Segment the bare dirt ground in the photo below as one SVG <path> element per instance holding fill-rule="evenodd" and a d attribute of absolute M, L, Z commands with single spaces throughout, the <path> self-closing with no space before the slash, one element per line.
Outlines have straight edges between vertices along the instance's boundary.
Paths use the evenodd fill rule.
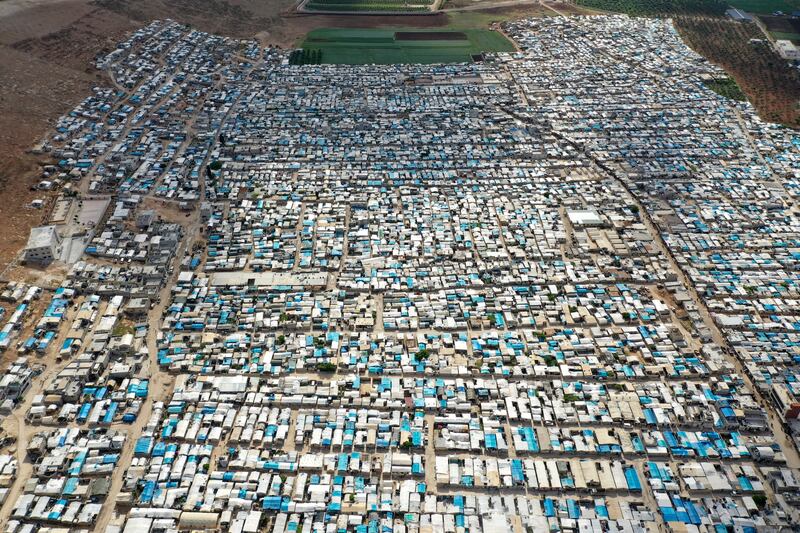
<path fill-rule="evenodd" d="M 137 0 L 94 0 L 93 5 L 131 20 L 143 22 L 156 19 L 170 18 L 205 31 L 246 38 L 256 36 L 263 44 L 284 47 L 293 47 L 309 30 L 325 27 L 370 27 L 393 26 L 441 27 L 448 24 L 447 15 L 416 16 L 412 17 L 393 15 L 320 15 L 299 13 L 295 11 L 298 0 Z"/>
<path fill-rule="evenodd" d="M 547 5 L 558 10 L 558 11 L 567 15 L 586 15 L 599 14 L 599 12 L 597 11 L 582 7 L 570 2 L 564 1 L 555 1 L 553 2 L 548 2 Z"/>
<path fill-rule="evenodd" d="M 93 85 L 104 82 L 104 77 L 93 70 L 92 61 L 95 54 L 111 47 L 127 31 L 138 25 L 114 13 L 98 9 L 84 0 L 52 1 L 32 0 L 5 0 L 0 3 L 0 115 L 0 207 L 3 231 L 0 240 L 0 271 L 4 268 L 26 242 L 30 227 L 41 224 L 47 209 L 36 210 L 25 207 L 34 199 L 52 200 L 52 194 L 29 190 L 41 177 L 40 163 L 46 160 L 25 153 L 45 134 L 57 117 L 66 112 L 89 93 Z"/>

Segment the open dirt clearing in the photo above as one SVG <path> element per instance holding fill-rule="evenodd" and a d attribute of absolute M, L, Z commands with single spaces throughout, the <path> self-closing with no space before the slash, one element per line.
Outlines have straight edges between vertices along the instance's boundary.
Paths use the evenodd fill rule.
<path fill-rule="evenodd" d="M 38 210 L 26 208 L 33 199 L 48 199 L 50 195 L 29 189 L 40 179 L 40 159 L 26 154 L 27 150 L 45 134 L 57 117 L 68 111 L 90 91 L 93 85 L 104 82 L 105 78 L 91 67 L 94 54 L 110 47 L 129 30 L 136 27 L 135 23 L 113 13 L 101 10 L 82 0 L 58 2 L 37 0 L 5 0 L 0 3 L 0 121 L 0 193 L 4 201 L 0 203 L 0 218 L 3 222 L 3 237 L 0 241 L 0 271 L 4 268 L 26 241 L 30 227 L 40 224 L 47 209 Z"/>

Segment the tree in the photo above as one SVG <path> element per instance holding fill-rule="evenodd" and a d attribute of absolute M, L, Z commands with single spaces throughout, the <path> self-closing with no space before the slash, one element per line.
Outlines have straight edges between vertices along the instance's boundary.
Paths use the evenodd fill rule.
<path fill-rule="evenodd" d="M 765 506 L 767 502 L 767 498 L 765 494 L 763 493 L 757 493 L 752 496 L 753 501 L 757 505 L 759 509 L 763 509 Z"/>
<path fill-rule="evenodd" d="M 332 372 L 336 370 L 336 366 L 332 363 L 328 362 L 324 362 L 317 365 L 317 369 L 321 372 Z"/>

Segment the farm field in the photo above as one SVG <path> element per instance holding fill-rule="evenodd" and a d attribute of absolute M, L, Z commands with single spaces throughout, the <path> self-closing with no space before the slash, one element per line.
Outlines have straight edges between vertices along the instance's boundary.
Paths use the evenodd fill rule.
<path fill-rule="evenodd" d="M 723 15 L 729 4 L 721 0 L 596 0 L 575 0 L 578 6 L 606 11 L 625 13 L 630 15 L 639 16 L 668 15 L 677 13 L 699 15 Z M 758 0 L 750 0 L 756 2 Z"/>
<path fill-rule="evenodd" d="M 468 11 L 456 11 L 442 14 L 447 17 L 447 23 L 445 27 L 451 29 L 470 29 L 489 28 L 491 24 L 496 23 L 523 18 L 548 16 L 552 16 L 554 12 L 541 5 L 537 4 L 528 4 L 530 5 L 509 6 L 498 8 L 488 8 L 480 10 Z M 578 9 L 573 4 L 567 4 L 571 8 Z M 450 7 L 450 3 L 444 3 L 445 8 Z M 560 6 L 566 4 L 554 4 Z"/>
<path fill-rule="evenodd" d="M 760 15 L 759 18 L 773 37 L 776 39 L 785 39 L 800 42 L 800 20 L 786 16 Z"/>
<path fill-rule="evenodd" d="M 788 40 L 792 41 L 796 43 L 800 42 L 800 33 L 785 32 L 781 32 L 771 31 L 770 33 L 775 39 L 784 40 Z"/>
<path fill-rule="evenodd" d="M 800 9 L 800 1 L 796 0 L 733 0 L 729 3 L 735 7 L 747 12 L 762 14 L 769 14 L 778 11 L 782 11 L 788 13 Z"/>
<path fill-rule="evenodd" d="M 513 44 L 501 34 L 490 30 L 465 30 L 456 32 L 419 30 L 411 28 L 381 29 L 331 29 L 316 30 L 309 33 L 302 46 L 306 50 L 321 50 L 321 63 L 337 64 L 452 63 L 472 61 L 472 55 L 487 52 L 514 51 Z"/>
<path fill-rule="evenodd" d="M 363 12 L 402 12 L 417 13 L 430 11 L 435 0 L 311 0 L 303 6 L 304 10 L 310 12 L 319 11 L 352 12 L 358 13 Z"/>
<path fill-rule="evenodd" d="M 800 20 L 785 16 L 760 15 L 759 18 L 771 33 L 779 32 L 786 33 L 800 33 Z"/>

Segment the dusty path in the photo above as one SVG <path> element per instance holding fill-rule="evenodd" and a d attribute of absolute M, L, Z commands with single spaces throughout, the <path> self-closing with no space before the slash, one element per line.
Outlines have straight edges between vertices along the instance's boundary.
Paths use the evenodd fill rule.
<path fill-rule="evenodd" d="M 112 520 L 116 518 L 116 500 L 121 490 L 126 473 L 132 461 L 135 443 L 148 423 L 155 403 L 168 401 L 172 394 L 174 385 L 174 376 L 160 370 L 157 358 L 157 338 L 164 312 L 171 302 L 170 295 L 181 271 L 180 266 L 185 256 L 191 253 L 194 242 L 199 237 L 203 227 L 198 203 L 192 213 L 190 224 L 184 228 L 184 235 L 172 262 L 172 273 L 160 291 L 158 299 L 148 315 L 147 347 L 149 356 L 141 373 L 150 380 L 149 394 L 134 424 L 129 427 L 127 439 L 111 481 L 109 492 L 96 524 L 96 531 L 104 531 Z M 230 105 L 226 114 L 220 118 L 215 137 L 219 137 L 220 131 L 231 111 L 236 107 L 237 100 Z M 205 196 L 205 173 L 201 172 L 199 192 L 201 199 Z M 258 61 L 247 70 L 245 77 L 249 76 L 262 62 Z M 225 82 L 222 77 L 217 84 L 218 88 Z M 196 117 L 192 117 L 188 131 L 192 130 L 191 125 Z M 207 154 L 202 166 L 209 163 Z M 186 146 L 192 135 L 188 135 Z"/>
<path fill-rule="evenodd" d="M 149 393 L 133 425 L 126 426 L 127 437 L 116 468 L 112 477 L 110 488 L 101 512 L 96 523 L 96 531 L 104 531 L 113 517 L 116 506 L 116 499 L 121 490 L 126 472 L 131 463 L 133 455 L 135 443 L 148 423 L 151 415 L 154 403 L 168 400 L 171 394 L 175 378 L 159 370 L 157 358 L 157 335 L 164 310 L 169 304 L 169 296 L 171 288 L 174 284 L 180 271 L 178 267 L 189 247 L 188 232 L 174 258 L 173 265 L 175 265 L 173 274 L 159 293 L 159 302 L 151 310 L 148 316 L 148 332 L 146 342 L 149 356 L 144 365 L 141 374 L 149 379 Z"/>
<path fill-rule="evenodd" d="M 33 472 L 33 465 L 26 458 L 28 444 L 32 436 L 39 432 L 53 429 L 49 427 L 32 425 L 27 422 L 26 417 L 34 401 L 35 396 L 41 392 L 51 379 L 67 366 L 72 359 L 68 358 L 58 364 L 56 360 L 56 350 L 50 349 L 47 356 L 40 359 L 30 356 L 32 364 L 44 365 L 45 370 L 40 375 L 33 379 L 30 388 L 26 393 L 23 400 L 2 423 L 4 429 L 10 434 L 17 438 L 14 454 L 18 462 L 17 476 L 8 493 L 5 501 L 0 509 L 0 529 L 4 529 L 7 522 L 10 517 L 17 499 L 21 493 L 25 483 L 31 476 Z M 65 316 L 64 323 L 69 324 L 73 321 L 76 313 L 71 307 Z M 67 330 L 63 330 L 57 339 L 51 343 L 53 347 L 59 346 Z"/>
<path fill-rule="evenodd" d="M 554 12 L 558 15 L 563 17 L 567 17 L 568 15 L 554 7 L 549 3 L 547 2 L 542 1 L 542 5 L 548 9 Z"/>

